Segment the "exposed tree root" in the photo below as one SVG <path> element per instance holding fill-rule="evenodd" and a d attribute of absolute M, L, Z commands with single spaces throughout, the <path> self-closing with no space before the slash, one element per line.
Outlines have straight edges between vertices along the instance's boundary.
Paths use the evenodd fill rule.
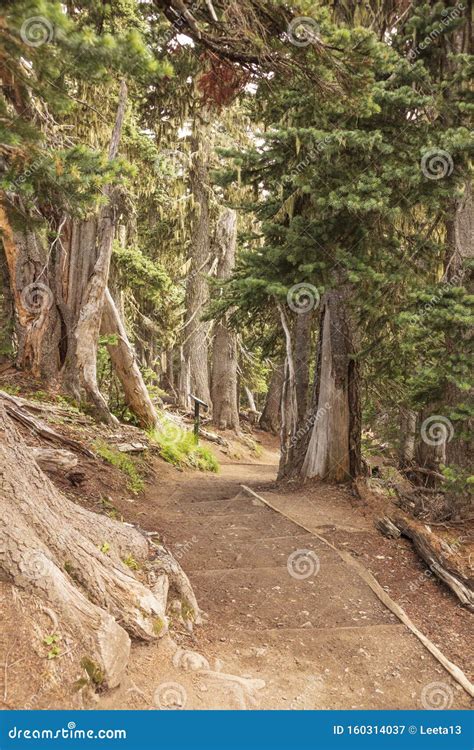
<path fill-rule="evenodd" d="M 199 609 L 189 581 L 177 562 L 164 548 L 154 545 L 143 533 L 132 526 L 93 513 L 75 504 L 62 495 L 41 470 L 7 415 L 5 407 L 0 404 L 0 576 L 21 588 L 39 595 L 89 646 L 89 653 L 84 654 L 86 667 L 94 682 L 111 686 L 118 684 L 128 661 L 130 645 L 129 635 L 145 640 L 153 640 L 167 631 L 166 608 L 169 584 L 181 600 L 188 620 L 200 621 Z M 130 568 L 130 560 L 137 571 L 136 576 Z"/>

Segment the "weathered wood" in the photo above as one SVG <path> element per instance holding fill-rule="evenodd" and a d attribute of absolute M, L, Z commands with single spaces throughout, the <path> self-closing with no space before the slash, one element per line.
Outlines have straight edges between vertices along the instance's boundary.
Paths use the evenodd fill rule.
<path fill-rule="evenodd" d="M 212 362 L 211 394 L 213 410 L 213 421 L 218 428 L 238 430 L 239 426 L 238 399 L 237 394 L 237 344 L 236 333 L 231 329 L 225 317 L 215 323 Z M 228 279 L 232 274 L 235 263 L 235 259 L 237 232 L 237 214 L 233 209 L 225 208 L 220 215 L 217 225 L 214 245 L 218 260 L 217 271 L 217 278 L 223 280 Z"/>
<path fill-rule="evenodd" d="M 279 363 L 273 370 L 268 389 L 265 405 L 259 421 L 259 427 L 263 430 L 274 434 L 278 434 L 281 426 L 281 402 L 284 378 L 284 363 Z"/>
<path fill-rule="evenodd" d="M 89 457 L 95 458 L 95 454 L 85 446 L 77 441 L 60 434 L 51 428 L 45 423 L 33 416 L 27 413 L 23 407 L 18 404 L 16 398 L 0 390 L 0 397 L 5 403 L 5 408 L 9 416 L 30 429 L 36 434 L 51 442 L 57 443 L 68 446 L 80 452 Z"/>
<path fill-rule="evenodd" d="M 401 532 L 393 522 L 387 517 L 383 517 L 376 520 L 375 525 L 383 535 L 389 538 L 398 538 L 401 536 Z"/>
<path fill-rule="evenodd" d="M 119 684 L 125 672 L 130 652 L 130 636 L 151 642 L 167 631 L 166 608 L 169 584 L 176 596 L 187 602 L 195 622 L 199 622 L 200 612 L 189 581 L 178 563 L 164 547 L 155 544 L 137 528 L 92 512 L 69 500 L 43 473 L 7 415 L 7 402 L 0 401 L 0 568 L 0 578 L 40 597 L 77 635 L 87 647 L 86 656 L 102 676 L 101 683 L 112 687 Z M 140 580 L 122 561 L 131 554 L 141 567 Z"/>
<path fill-rule="evenodd" d="M 392 520 L 401 533 L 412 541 L 417 552 L 427 564 L 432 572 L 451 589 L 465 607 L 474 612 L 474 593 L 473 582 L 465 576 L 454 566 L 451 558 L 440 549 L 436 549 L 436 538 L 426 526 L 405 517 L 397 516 Z"/>
<path fill-rule="evenodd" d="M 191 139 L 192 158 L 189 176 L 190 188 L 193 198 L 193 209 L 191 215 L 192 227 L 189 247 L 190 257 L 189 271 L 187 275 L 185 302 L 186 307 L 179 390 L 180 405 L 184 408 L 190 408 L 190 392 L 207 404 L 211 404 L 208 361 L 210 322 L 202 320 L 209 297 L 208 281 L 206 277 L 211 271 L 212 266 L 210 248 L 210 201 L 209 166 L 211 143 L 210 114 L 205 106 L 194 121 L 193 132 Z"/>
<path fill-rule="evenodd" d="M 71 410 L 66 407 L 42 401 L 36 401 L 17 396 L 13 396 L 3 391 L 0 391 L 0 396 L 7 395 L 16 403 L 16 405 L 25 409 L 30 412 L 48 415 L 72 422 L 75 424 L 80 424 L 89 425 L 94 423 L 94 420 L 88 415 L 80 413 L 76 410 Z"/>
<path fill-rule="evenodd" d="M 148 449 L 148 445 L 144 443 L 135 442 L 133 443 L 123 443 L 118 445 L 117 447 L 120 452 L 127 453 L 138 453 L 143 452 Z"/>
<path fill-rule="evenodd" d="M 85 290 L 78 319 L 74 332 L 75 356 L 65 382 L 75 396 L 80 398 L 81 392 L 86 394 L 98 417 L 110 425 L 115 425 L 119 422 L 110 412 L 106 402 L 97 385 L 97 350 L 102 316 L 111 260 L 112 246 L 116 223 L 115 192 L 108 184 L 103 190 L 109 202 L 102 208 L 97 225 L 97 257 Z M 109 149 L 109 160 L 114 159 L 117 154 L 127 102 L 127 87 L 125 81 L 121 81 L 117 112 Z"/>
<path fill-rule="evenodd" d="M 78 463 L 78 459 L 72 452 L 60 449 L 51 449 L 32 446 L 29 450 L 40 467 L 42 469 L 46 471 L 59 471 L 65 474 L 76 467 Z"/>
<path fill-rule="evenodd" d="M 127 405 L 138 420 L 140 426 L 146 429 L 153 428 L 158 425 L 158 416 L 138 365 L 135 353 L 127 335 L 125 328 L 109 290 L 105 288 L 103 312 L 100 331 L 104 335 L 114 335 L 117 340 L 113 343 L 108 343 L 107 348 L 115 371 L 122 385 Z"/>
<path fill-rule="evenodd" d="M 210 442 L 216 443 L 224 447 L 228 447 L 229 445 L 228 441 L 223 438 L 219 435 L 215 433 L 210 432 L 203 428 L 199 428 L 199 435 Z"/>

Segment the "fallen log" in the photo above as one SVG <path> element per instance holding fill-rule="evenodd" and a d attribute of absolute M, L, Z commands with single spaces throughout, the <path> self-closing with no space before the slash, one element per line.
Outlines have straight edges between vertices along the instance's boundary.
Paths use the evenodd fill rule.
<path fill-rule="evenodd" d="M 122 443 L 117 446 L 119 451 L 123 453 L 138 453 L 146 451 L 149 447 L 147 444 L 138 442 L 132 442 L 128 443 Z"/>
<path fill-rule="evenodd" d="M 70 451 L 59 449 L 53 449 L 37 447 L 30 447 L 29 449 L 40 468 L 46 471 L 58 471 L 66 473 L 77 466 L 78 460 L 76 456 Z"/>
<path fill-rule="evenodd" d="M 426 526 L 404 517 L 398 516 L 391 520 L 404 536 L 412 541 L 416 551 L 427 564 L 431 571 L 450 588 L 464 606 L 474 612 L 474 595 L 473 580 L 469 578 L 458 569 L 454 567 L 452 560 L 455 550 L 451 552 L 443 552 L 440 545 L 440 549 L 436 549 L 436 537 Z"/>
<path fill-rule="evenodd" d="M 29 414 L 26 411 L 22 406 L 18 404 L 16 399 L 3 391 L 0 391 L 0 397 L 5 403 L 5 408 L 8 415 L 15 420 L 31 430 L 36 434 L 51 442 L 58 443 L 62 445 L 66 445 L 80 452 L 89 457 L 94 458 L 94 453 L 77 441 L 60 434 L 51 428 L 44 422 Z"/>
<path fill-rule="evenodd" d="M 76 424 L 83 424 L 85 425 L 92 424 L 94 420 L 88 416 L 75 410 L 57 404 L 53 404 L 49 402 L 32 400 L 9 394 L 4 391 L 0 391 L 0 396 L 5 398 L 8 397 L 11 402 L 16 404 L 17 406 L 35 414 L 44 414 L 70 421 Z"/>
<path fill-rule="evenodd" d="M 391 520 L 387 517 L 377 519 L 375 523 L 376 528 L 385 536 L 389 538 L 398 538 L 402 535 L 400 529 L 395 526 Z"/>
<path fill-rule="evenodd" d="M 199 430 L 199 435 L 210 442 L 213 442 L 224 447 L 228 447 L 229 445 L 228 441 L 223 438 L 217 434 L 201 428 Z"/>

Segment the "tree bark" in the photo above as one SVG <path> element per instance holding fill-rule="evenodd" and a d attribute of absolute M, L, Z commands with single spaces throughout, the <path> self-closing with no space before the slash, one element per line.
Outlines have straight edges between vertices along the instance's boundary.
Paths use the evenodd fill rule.
<path fill-rule="evenodd" d="M 209 296 L 208 283 L 205 276 L 210 267 L 209 165 L 210 151 L 208 115 L 204 112 L 203 120 L 195 123 L 192 141 L 193 157 L 190 178 L 190 186 L 194 201 L 193 224 L 191 244 L 190 265 L 187 279 L 185 304 L 186 308 L 181 382 L 180 383 L 180 402 L 186 409 L 190 407 L 190 391 L 200 399 L 211 406 L 208 359 L 210 323 L 201 320 Z"/>
<path fill-rule="evenodd" d="M 195 617 L 199 620 L 199 611 L 189 582 L 177 563 L 164 548 L 155 546 L 135 528 L 96 514 L 76 505 L 61 494 L 41 470 L 6 414 L 4 406 L 0 403 L 0 578 L 37 595 L 44 600 L 88 647 L 84 655 L 102 677 L 100 682 L 110 687 L 119 684 L 127 665 L 130 646 L 129 635 L 148 641 L 166 632 L 167 622 L 165 613 L 169 581 L 187 602 Z M 141 582 L 122 561 L 131 554 L 141 567 Z"/>
<path fill-rule="evenodd" d="M 316 415 L 302 469 L 302 475 L 306 478 L 318 477 L 330 481 L 341 482 L 354 478 L 361 473 L 361 413 L 357 363 L 354 357 L 356 347 L 354 333 L 347 306 L 347 293 L 343 290 L 329 292 L 323 297 L 322 304 L 314 405 L 316 409 Z"/>
<path fill-rule="evenodd" d="M 96 367 L 98 340 L 111 259 L 112 245 L 116 223 L 116 215 L 114 191 L 107 186 L 104 191 L 109 203 L 102 209 L 97 226 L 97 243 L 98 251 L 92 274 L 87 282 L 78 319 L 74 331 L 74 357 L 70 359 L 66 380 L 66 385 L 79 401 L 83 391 L 94 408 L 98 417 L 110 424 L 116 424 L 117 420 L 110 413 L 105 400 L 99 390 L 97 383 L 97 371 Z M 109 148 L 109 159 L 113 160 L 117 154 L 127 102 L 127 87 L 123 80 L 120 89 L 116 119 Z"/>
<path fill-rule="evenodd" d="M 281 453 L 279 466 L 278 479 L 283 479 L 291 473 L 294 465 L 294 454 L 297 441 L 298 417 L 298 407 L 296 393 L 296 386 L 295 369 L 293 353 L 293 345 L 289 325 L 283 307 L 277 303 L 283 330 L 285 336 L 286 354 L 284 369 L 284 378 L 282 390 L 281 411 Z"/>
<path fill-rule="evenodd" d="M 228 326 L 225 320 L 216 323 L 213 347 L 212 382 L 212 394 L 213 420 L 215 425 L 222 429 L 239 429 L 239 419 L 237 397 L 237 347 L 236 334 Z M 221 280 L 227 279 L 231 276 L 235 263 L 235 259 L 237 232 L 237 219 L 236 212 L 226 207 L 220 216 L 217 224 L 215 246 L 218 258 L 217 273 L 217 278 Z"/>
<path fill-rule="evenodd" d="M 348 289 L 329 291 L 322 297 L 317 358 L 311 410 L 302 424 L 294 417 L 293 427 L 282 441 L 282 461 L 280 465 L 280 477 L 318 478 L 334 482 L 347 481 L 359 475 L 361 470 L 361 418 L 358 365 L 354 356 L 356 352 L 356 338 L 347 303 Z M 297 406 L 291 410 L 297 414 Z"/>
<path fill-rule="evenodd" d="M 0 204 L 0 228 L 2 235 L 2 240 L 9 276 L 11 293 L 15 310 L 16 362 L 18 367 L 39 378 L 54 382 L 58 376 L 60 366 L 59 347 L 61 332 L 60 318 L 51 286 L 48 256 L 44 240 L 40 235 L 25 227 L 15 230 L 4 206 Z"/>
<path fill-rule="evenodd" d="M 405 468 L 413 462 L 415 455 L 416 427 L 417 421 L 417 415 L 414 411 L 406 409 L 402 409 L 400 416 L 399 459 L 399 464 L 401 468 Z"/>
<path fill-rule="evenodd" d="M 138 419 L 140 426 L 145 429 L 157 427 L 158 421 L 158 415 L 149 395 L 148 391 L 137 363 L 135 353 L 129 340 L 123 323 L 108 288 L 105 292 L 105 302 L 102 315 L 101 333 L 108 336 L 115 335 L 116 343 L 107 343 L 107 349 L 115 371 L 122 385 L 127 405 L 131 411 Z"/>
<path fill-rule="evenodd" d="M 260 428 L 265 431 L 271 432 L 278 435 L 281 425 L 281 403 L 284 379 L 284 363 L 276 366 L 273 370 L 269 385 L 265 405 L 259 423 Z"/>
<path fill-rule="evenodd" d="M 309 371 L 311 348 L 311 336 L 313 321 L 313 310 L 306 312 L 299 312 L 296 317 L 296 322 L 294 335 L 295 343 L 294 349 L 295 371 L 295 379 L 296 395 L 298 407 L 298 420 L 301 424 L 305 418 L 308 404 L 309 386 Z"/>

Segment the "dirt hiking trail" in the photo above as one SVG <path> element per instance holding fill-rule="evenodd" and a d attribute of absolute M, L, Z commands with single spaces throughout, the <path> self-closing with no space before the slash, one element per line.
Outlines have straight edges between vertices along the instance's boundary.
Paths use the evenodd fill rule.
<path fill-rule="evenodd" d="M 370 524 L 349 497 L 350 490 L 321 486 L 319 500 L 297 493 L 279 494 L 272 484 L 276 475 L 277 454 L 266 449 L 259 463 L 237 463 L 224 458 L 219 475 L 169 472 L 149 494 L 146 501 L 127 507 L 127 520 L 161 531 L 163 539 L 188 574 L 207 622 L 189 635 L 178 627 L 170 631 L 176 644 L 166 636 L 158 646 L 134 645 L 130 667 L 130 682 L 98 700 L 97 708 L 274 709 L 371 709 L 468 708 L 471 699 L 399 620 L 381 603 L 368 586 L 330 547 L 277 511 L 265 506 L 242 488 L 243 484 L 263 494 L 275 507 L 321 534 L 365 535 Z"/>

